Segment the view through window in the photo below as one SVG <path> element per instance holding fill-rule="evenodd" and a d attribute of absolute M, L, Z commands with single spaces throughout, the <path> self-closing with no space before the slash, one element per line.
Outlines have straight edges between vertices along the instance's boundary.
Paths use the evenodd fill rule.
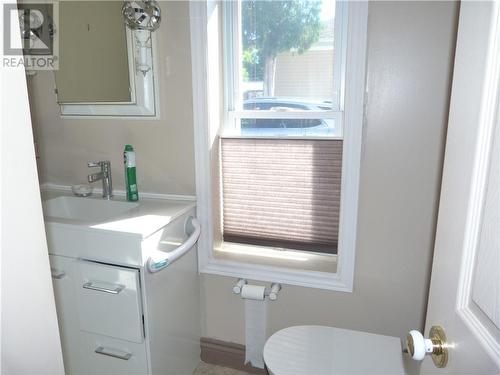
<path fill-rule="evenodd" d="M 334 64 L 335 14 L 335 2 L 331 0 L 301 0 L 279 1 L 245 0 L 240 2 L 239 13 L 240 35 L 235 43 L 235 63 L 238 68 L 232 73 L 238 75 L 233 79 L 239 84 L 238 97 L 234 98 L 234 109 L 250 111 L 271 111 L 275 113 L 274 119 L 260 119 L 253 117 L 240 117 L 242 122 L 235 124 L 241 135 L 276 136 L 304 136 L 337 137 L 341 136 L 341 127 L 334 115 L 323 114 L 317 118 L 306 118 L 298 112 L 331 112 L 339 109 L 339 100 L 341 76 L 340 67 Z"/>

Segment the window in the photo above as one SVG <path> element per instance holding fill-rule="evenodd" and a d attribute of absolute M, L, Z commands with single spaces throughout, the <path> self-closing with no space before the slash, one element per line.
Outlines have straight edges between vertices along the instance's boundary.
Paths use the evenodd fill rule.
<path fill-rule="evenodd" d="M 226 119 L 223 136 L 280 137 L 314 137 L 342 139 L 342 98 L 345 63 L 345 52 L 347 13 L 344 3 L 331 0 L 295 0 L 277 1 L 242 0 L 224 2 L 225 99 Z"/>
<path fill-rule="evenodd" d="M 242 0 L 226 2 L 209 2 L 205 7 L 191 3 L 194 107 L 199 215 L 207 230 L 202 234 L 199 245 L 201 271 L 226 275 L 346 291 L 352 290 L 362 121 L 367 11 L 367 3 L 337 2 L 330 0 L 297 0 L 277 1 Z M 201 72 L 206 72 L 205 81 L 199 79 Z M 203 41 L 203 29 L 207 39 Z"/>
<path fill-rule="evenodd" d="M 221 139 L 222 231 L 225 242 L 304 251 L 333 255 L 337 254 L 342 158 L 342 115 L 341 96 L 345 55 L 343 46 L 346 21 L 343 3 L 330 0 L 296 0 L 278 1 L 242 0 L 224 3 L 225 47 L 226 120 Z"/>

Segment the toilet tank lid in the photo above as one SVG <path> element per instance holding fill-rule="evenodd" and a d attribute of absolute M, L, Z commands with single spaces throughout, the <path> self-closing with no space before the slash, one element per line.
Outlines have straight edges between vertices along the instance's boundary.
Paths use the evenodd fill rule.
<path fill-rule="evenodd" d="M 267 340 L 264 349 L 264 359 L 267 367 L 273 375 L 346 374 L 375 373 L 386 374 L 404 374 L 401 342 L 399 338 L 325 326 L 294 326 L 278 331 Z"/>

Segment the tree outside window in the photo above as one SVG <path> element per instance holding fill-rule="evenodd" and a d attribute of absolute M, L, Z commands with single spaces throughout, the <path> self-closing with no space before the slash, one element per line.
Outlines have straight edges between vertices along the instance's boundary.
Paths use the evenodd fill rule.
<path fill-rule="evenodd" d="M 263 81 L 263 96 L 274 96 L 276 64 L 278 54 L 290 51 L 302 54 L 311 48 L 319 39 L 324 26 L 321 20 L 322 0 L 289 0 L 285 1 L 267 0 L 243 0 L 242 5 L 242 12 L 243 78 L 244 82 Z"/>

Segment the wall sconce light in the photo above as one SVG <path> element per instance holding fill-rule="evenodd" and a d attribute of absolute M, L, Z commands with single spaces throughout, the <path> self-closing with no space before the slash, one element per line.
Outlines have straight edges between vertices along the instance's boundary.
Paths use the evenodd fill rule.
<path fill-rule="evenodd" d="M 133 31 L 136 53 L 136 70 L 145 76 L 152 67 L 148 60 L 148 49 L 152 49 L 151 33 L 159 28 L 161 21 L 161 9 L 155 0 L 135 0 L 125 2 L 122 7 L 122 14 L 125 24 Z"/>
<path fill-rule="evenodd" d="M 146 30 L 137 30 L 132 34 L 134 34 L 135 44 L 136 68 L 137 72 L 141 72 L 145 76 L 149 70 L 150 71 L 152 67 L 148 60 L 148 49 L 152 49 L 151 32 Z"/>
<path fill-rule="evenodd" d="M 126 25 L 132 29 L 154 31 L 159 28 L 161 20 L 161 10 L 157 2 L 153 0 L 135 0 L 125 2 L 122 7 L 122 14 Z"/>

